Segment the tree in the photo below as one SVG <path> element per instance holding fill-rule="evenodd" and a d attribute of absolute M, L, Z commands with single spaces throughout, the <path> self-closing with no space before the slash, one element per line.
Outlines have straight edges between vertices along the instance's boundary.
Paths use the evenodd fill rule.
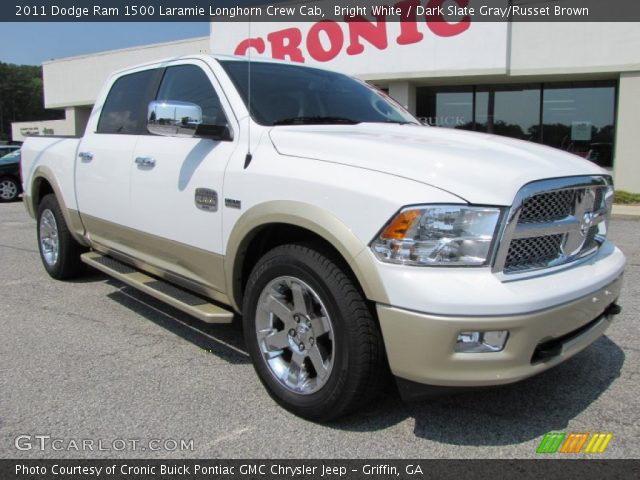
<path fill-rule="evenodd" d="M 44 108 L 42 68 L 38 66 L 9 64 L 0 62 L 0 140 L 9 140 L 11 135 L 11 122 L 59 119 L 64 118 L 64 111 L 48 110 Z"/>

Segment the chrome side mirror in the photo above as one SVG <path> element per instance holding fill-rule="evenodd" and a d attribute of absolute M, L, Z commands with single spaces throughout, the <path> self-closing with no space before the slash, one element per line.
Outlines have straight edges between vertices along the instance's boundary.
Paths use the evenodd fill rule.
<path fill-rule="evenodd" d="M 195 136 L 197 128 L 202 122 L 202 111 L 201 107 L 192 103 L 179 101 L 167 100 L 165 101 L 152 101 L 149 103 L 147 119 L 147 130 L 151 133 L 156 135 L 178 137 L 186 137 L 190 138 Z"/>

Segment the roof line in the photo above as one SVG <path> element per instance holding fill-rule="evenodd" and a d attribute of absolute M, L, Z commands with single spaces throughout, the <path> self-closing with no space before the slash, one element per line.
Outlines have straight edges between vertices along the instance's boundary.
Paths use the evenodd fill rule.
<path fill-rule="evenodd" d="M 162 46 L 173 45 L 192 42 L 202 40 L 208 40 L 210 36 L 200 36 L 186 39 L 176 40 L 164 42 L 148 44 L 117 49 L 83 54 L 75 56 L 59 58 L 60 59 L 53 59 L 42 62 L 43 65 L 60 62 L 77 60 L 89 57 L 93 57 L 114 54 L 136 50 L 140 50 Z"/>

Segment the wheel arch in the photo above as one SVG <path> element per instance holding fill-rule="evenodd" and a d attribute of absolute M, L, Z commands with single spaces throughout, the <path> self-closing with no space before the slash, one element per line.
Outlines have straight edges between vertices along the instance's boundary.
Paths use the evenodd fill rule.
<path fill-rule="evenodd" d="M 84 238 L 84 228 L 78 211 L 74 209 L 69 209 L 61 189 L 53 173 L 48 167 L 41 165 L 34 172 L 29 190 L 29 194 L 25 193 L 24 198 L 24 202 L 28 212 L 32 217 L 36 218 L 39 206 L 43 198 L 48 194 L 54 194 L 59 204 L 65 221 L 73 238 L 79 243 L 84 246 L 89 246 Z"/>
<path fill-rule="evenodd" d="M 314 205 L 290 201 L 272 201 L 251 208 L 238 219 L 228 239 L 225 258 L 225 277 L 228 296 L 236 310 L 240 312 L 247 278 L 252 268 L 262 255 L 272 248 L 287 243 L 314 243 L 320 245 L 348 270 L 367 299 L 386 303 L 388 299 L 380 277 L 369 257 L 361 254 L 367 246 L 358 239 L 349 227 L 331 213 Z"/>

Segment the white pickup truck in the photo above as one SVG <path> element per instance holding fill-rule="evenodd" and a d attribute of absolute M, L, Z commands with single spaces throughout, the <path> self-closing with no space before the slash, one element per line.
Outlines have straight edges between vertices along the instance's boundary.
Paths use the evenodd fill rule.
<path fill-rule="evenodd" d="M 380 91 L 344 75 L 299 65 L 242 58 L 196 55 L 147 64 L 115 73 L 98 97 L 83 138 L 31 137 L 23 147 L 22 167 L 25 207 L 37 221 L 38 243 L 44 267 L 54 279 L 67 279 L 79 274 L 86 263 L 206 322 L 225 323 L 242 314 L 245 340 L 259 378 L 275 400 L 300 416 L 323 422 L 351 412 L 376 395 L 391 371 L 404 398 L 419 398 L 436 387 L 475 387 L 515 382 L 559 364 L 594 342 L 607 329 L 616 313 L 625 258 L 606 238 L 613 193 L 611 177 L 592 163 L 551 148 L 497 136 L 424 126 Z"/>

